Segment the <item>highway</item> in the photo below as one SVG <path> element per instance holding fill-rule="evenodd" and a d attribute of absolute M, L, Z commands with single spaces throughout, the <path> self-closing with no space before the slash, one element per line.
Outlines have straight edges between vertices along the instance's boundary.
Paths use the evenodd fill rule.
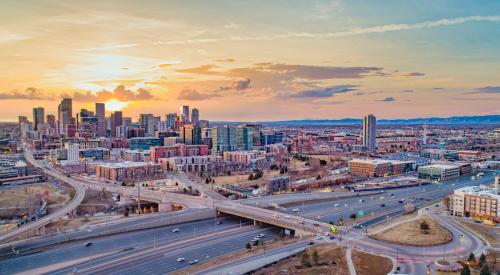
<path fill-rule="evenodd" d="M 75 210 L 78 206 L 83 201 L 85 194 L 85 190 L 82 184 L 77 181 L 67 177 L 49 167 L 45 167 L 33 158 L 28 149 L 25 149 L 25 159 L 31 164 L 37 168 L 44 170 L 44 173 L 61 181 L 66 183 L 75 189 L 75 194 L 71 201 L 62 207 L 47 215 L 35 221 L 26 224 L 8 232 L 0 237 L 0 243 L 5 242 L 22 234 L 39 228 L 59 219 Z"/>
<path fill-rule="evenodd" d="M 150 214 L 113 221 L 73 230 L 62 232 L 47 236 L 21 240 L 11 243 L 0 245 L 0 257 L 7 257 L 13 255 L 14 251 L 20 256 L 38 251 L 37 249 L 52 245 L 55 245 L 70 241 L 83 240 L 107 235 L 127 232 L 137 230 L 159 227 L 166 224 L 174 224 L 189 220 L 197 220 L 208 215 L 214 216 L 215 212 L 209 209 L 189 209 L 166 213 L 160 213 Z"/>
<path fill-rule="evenodd" d="M 224 232 L 224 230 L 234 229 L 240 232 L 247 232 L 251 235 L 257 235 L 259 230 L 271 230 L 279 233 L 279 229 L 273 228 L 253 227 L 253 225 L 243 224 L 240 230 L 240 219 L 228 217 L 222 217 L 222 218 L 199 221 L 174 225 L 164 226 L 164 227 L 111 235 L 41 248 L 34 249 L 26 251 L 26 255 L 8 258 L 0 261 L 0 270 L 10 274 L 26 271 L 46 266 L 76 259 L 104 253 L 120 251 L 132 248 L 128 253 L 136 253 L 145 249 L 151 249 L 154 241 L 157 246 L 191 239 L 195 237 L 206 236 L 210 233 L 217 232 Z M 229 244 L 235 239 L 245 241 L 241 244 L 235 245 L 234 249 L 239 249 L 244 248 L 245 244 L 253 238 L 240 238 L 232 234 L 227 235 L 231 238 L 231 242 L 227 242 L 219 249 L 217 253 L 223 253 L 226 248 L 230 248 Z M 174 256 L 189 258 L 190 254 L 186 255 L 178 253 Z M 92 242 L 92 246 L 83 246 L 87 242 Z M 184 243 L 182 247 L 187 247 L 193 244 Z M 171 232 L 175 229 L 179 229 L 179 232 Z M 216 223 L 221 220 L 221 224 Z"/>
<path fill-rule="evenodd" d="M 315 204 L 306 204 L 293 207 L 277 210 L 290 215 L 297 215 L 327 223 L 331 221 L 336 222 L 341 217 L 347 222 L 352 214 L 362 211 L 369 219 L 363 221 L 362 225 L 369 226 L 384 220 L 386 215 L 379 218 L 376 216 L 382 213 L 404 212 L 404 203 L 399 203 L 400 200 L 410 201 L 414 206 L 418 207 L 433 201 L 436 201 L 453 192 L 454 189 L 471 185 L 478 185 L 492 182 L 494 178 L 494 172 L 486 172 L 484 177 L 471 181 L 470 176 L 444 181 L 442 185 L 432 184 L 414 187 L 387 190 L 385 193 L 376 195 L 367 195 L 334 201 L 322 202 Z M 373 212 L 375 218 L 369 218 Z M 297 213 L 291 210 L 299 210 Z"/>

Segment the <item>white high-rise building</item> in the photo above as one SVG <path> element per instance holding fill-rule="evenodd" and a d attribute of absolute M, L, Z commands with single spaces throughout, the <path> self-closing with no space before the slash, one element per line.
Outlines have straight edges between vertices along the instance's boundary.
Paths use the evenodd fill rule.
<path fill-rule="evenodd" d="M 79 145 L 75 143 L 67 143 L 65 144 L 65 148 L 67 151 L 67 160 L 72 163 L 74 162 L 78 162 L 79 160 Z"/>
<path fill-rule="evenodd" d="M 376 148 L 376 118 L 373 114 L 369 114 L 364 117 L 363 124 L 363 138 L 362 136 L 363 146 L 364 146 L 371 152 L 375 152 Z"/>

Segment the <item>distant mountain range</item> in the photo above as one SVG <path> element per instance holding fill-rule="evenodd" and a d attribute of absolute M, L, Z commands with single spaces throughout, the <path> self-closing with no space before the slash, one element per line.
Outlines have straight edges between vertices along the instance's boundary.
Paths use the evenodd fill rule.
<path fill-rule="evenodd" d="M 436 117 L 428 118 L 398 119 L 383 119 L 377 120 L 377 124 L 391 125 L 406 124 L 500 124 L 500 115 L 487 115 L 483 116 L 456 116 L 445 118 L 440 118 Z M 297 126 L 302 125 L 306 126 L 323 125 L 354 125 L 362 123 L 362 119 L 344 118 L 345 119 L 327 120 L 313 120 L 309 119 L 299 120 L 272 121 L 242 122 L 227 122 L 221 121 L 210 123 L 214 125 L 230 125 L 248 123 L 254 123 L 272 126 Z"/>

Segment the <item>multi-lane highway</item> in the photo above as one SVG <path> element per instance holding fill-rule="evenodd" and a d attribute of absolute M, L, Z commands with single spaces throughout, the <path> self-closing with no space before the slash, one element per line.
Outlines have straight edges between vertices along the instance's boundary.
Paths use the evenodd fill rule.
<path fill-rule="evenodd" d="M 98 254 L 113 253 L 107 259 L 133 254 L 148 250 L 165 245 L 177 243 L 183 248 L 189 248 L 194 251 L 184 253 L 177 249 L 171 250 L 171 256 L 175 258 L 172 262 L 177 269 L 186 264 L 176 262 L 177 257 L 184 257 L 188 261 L 193 259 L 198 246 L 203 246 L 209 241 L 219 240 L 223 236 L 229 238 L 217 245 L 217 248 L 208 246 L 205 250 L 207 254 L 199 258 L 200 261 L 209 259 L 208 254 L 210 258 L 236 250 L 244 248 L 246 244 L 262 230 L 273 232 L 273 234 L 265 233 L 268 239 L 272 239 L 279 230 L 275 228 L 254 227 L 248 223 L 240 223 L 240 219 L 227 217 L 219 218 L 167 226 L 163 227 L 101 237 L 28 250 L 24 252 L 22 256 L 10 257 L 0 261 L 0 269 L 8 274 L 31 270 L 56 264 L 62 265 L 66 262 L 87 257 L 93 257 L 91 265 L 97 264 Z M 89 263 L 73 265 L 67 269 L 79 268 Z M 141 261 L 146 261 L 148 257 L 141 257 Z M 245 238 L 240 234 L 250 234 Z M 90 246 L 84 246 L 88 242 L 92 242 Z M 198 237 L 208 238 L 200 241 Z M 221 234 L 215 238 L 214 233 Z M 179 232 L 172 232 L 177 228 Z"/>
<path fill-rule="evenodd" d="M 377 222 L 386 218 L 386 214 L 377 219 L 378 214 L 383 213 L 404 213 L 404 203 L 409 202 L 417 207 L 434 202 L 439 200 L 448 194 L 452 193 L 454 189 L 470 185 L 477 185 L 489 183 L 493 182 L 494 172 L 488 172 L 482 177 L 472 181 L 469 176 L 446 181 L 441 184 L 432 184 L 414 187 L 388 190 L 381 194 L 373 195 L 367 195 L 334 201 L 322 202 L 315 204 L 308 204 L 300 205 L 278 210 L 291 215 L 297 215 L 325 222 L 327 223 L 331 221 L 335 222 L 342 217 L 345 221 L 349 220 L 351 215 L 362 211 L 364 216 L 375 216 L 363 219 L 363 224 L 369 226 Z M 401 203 L 402 199 L 405 202 Z"/>

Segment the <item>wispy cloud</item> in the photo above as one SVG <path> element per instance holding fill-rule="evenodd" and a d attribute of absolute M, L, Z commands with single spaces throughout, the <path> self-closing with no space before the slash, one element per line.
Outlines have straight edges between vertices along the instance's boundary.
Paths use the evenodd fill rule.
<path fill-rule="evenodd" d="M 76 49 L 79 51 L 98 51 L 113 50 L 118 49 L 131 48 L 136 47 L 141 45 L 137 43 L 132 43 L 130 44 L 121 44 L 109 45 L 100 47 L 96 47 L 84 48 Z"/>
<path fill-rule="evenodd" d="M 386 97 L 386 98 L 379 100 L 376 101 L 385 102 L 393 102 L 397 100 L 393 97 Z"/>
<path fill-rule="evenodd" d="M 297 92 L 297 93 L 290 95 L 290 97 L 299 98 L 325 98 L 332 97 L 334 94 L 345 93 L 352 91 L 355 91 L 357 86 L 355 85 L 334 85 L 336 86 L 320 87 L 319 87 L 315 89 L 306 90 Z"/>
<path fill-rule="evenodd" d="M 23 100 L 53 100 L 55 96 L 51 95 L 46 95 L 38 89 L 34 87 L 30 87 L 23 91 L 19 91 L 15 90 L 10 92 L 0 93 L 0 100 L 18 99 Z"/>
<path fill-rule="evenodd" d="M 220 87 L 220 90 L 228 90 L 243 91 L 248 89 L 251 88 L 251 80 L 248 78 L 245 79 L 237 80 L 232 83 L 231 86 L 226 86 Z"/>
<path fill-rule="evenodd" d="M 423 76 L 426 74 L 419 72 L 409 72 L 411 73 L 406 73 L 402 75 L 405 77 L 416 77 Z"/>
<path fill-rule="evenodd" d="M 14 42 L 24 40 L 30 39 L 32 37 L 25 35 L 21 34 L 12 32 L 7 30 L 1 30 L 0 28 L 0 43 Z"/>
<path fill-rule="evenodd" d="M 75 101 L 86 102 L 94 102 L 107 101 L 113 99 L 121 101 L 133 101 L 154 100 L 158 100 L 158 98 L 152 94 L 148 89 L 140 88 L 135 91 L 128 89 L 122 85 L 118 85 L 113 91 L 103 90 L 94 93 L 89 91 L 85 92 L 75 92 L 72 97 Z"/>
<path fill-rule="evenodd" d="M 181 100 L 199 101 L 204 100 L 211 99 L 217 97 L 222 97 L 222 95 L 215 93 L 203 93 L 193 89 L 185 88 L 179 92 L 178 99 Z"/>
<path fill-rule="evenodd" d="M 372 34 L 420 29 L 463 24 L 471 22 L 500 22 L 500 15 L 493 15 L 491 16 L 468 16 L 464 17 L 448 18 L 430 21 L 426 21 L 410 24 L 406 23 L 398 24 L 389 24 L 377 26 L 355 28 L 347 31 L 331 32 L 320 32 L 316 33 L 312 32 L 287 32 L 270 35 L 252 36 L 239 36 L 196 38 L 191 39 L 159 41 L 157 44 L 171 45 L 184 44 L 206 43 L 238 41 L 254 41 L 271 40 L 293 38 L 334 38 L 368 34 Z"/>
<path fill-rule="evenodd" d="M 500 86 L 485 86 L 487 87 L 482 87 L 474 89 L 474 91 L 470 93 L 483 93 L 496 94 L 500 94 Z"/>

